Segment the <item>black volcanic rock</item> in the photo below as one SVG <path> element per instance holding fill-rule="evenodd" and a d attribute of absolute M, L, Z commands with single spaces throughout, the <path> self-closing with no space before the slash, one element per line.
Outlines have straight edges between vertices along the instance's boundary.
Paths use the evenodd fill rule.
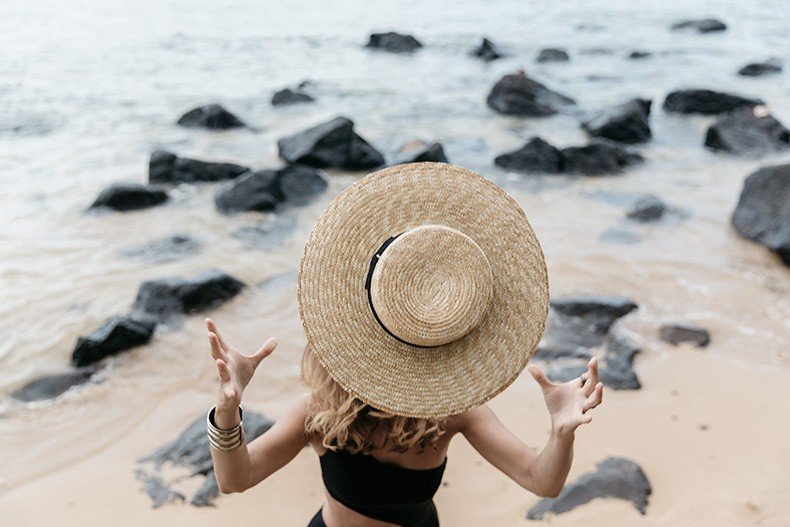
<path fill-rule="evenodd" d="M 487 105 L 498 112 L 509 115 L 528 116 L 547 116 L 557 113 L 562 106 L 575 104 L 574 100 L 566 96 L 551 90 L 542 84 L 526 76 L 523 71 L 513 74 L 505 75 L 495 84 L 487 97 Z"/>
<path fill-rule="evenodd" d="M 438 142 L 430 143 L 419 141 L 413 141 L 404 145 L 399 149 L 397 158 L 395 164 L 399 164 L 419 162 L 442 162 L 447 163 L 448 161 L 442 145 Z"/>
<path fill-rule="evenodd" d="M 599 463 L 594 471 L 583 475 L 573 482 L 565 486 L 557 498 L 544 498 L 531 508 L 527 514 L 527 518 L 533 520 L 542 520 L 547 513 L 560 514 L 567 512 L 598 498 L 615 498 L 631 502 L 636 509 L 644 516 L 652 489 L 643 471 L 636 463 L 627 459 L 611 457 Z"/>
<path fill-rule="evenodd" d="M 762 167 L 746 178 L 738 203 L 731 219 L 733 226 L 740 235 L 763 245 L 776 252 L 786 265 L 790 266 L 790 164 Z"/>
<path fill-rule="evenodd" d="M 695 113 L 707 115 L 716 115 L 729 112 L 742 107 L 752 107 L 763 104 L 761 99 L 748 98 L 738 95 L 704 89 L 683 89 L 669 93 L 663 103 L 663 111 L 687 114 Z"/>
<path fill-rule="evenodd" d="M 681 323 L 675 323 L 671 324 L 665 324 L 660 327 L 659 331 L 659 335 L 662 340 L 672 344 L 677 345 L 686 342 L 690 342 L 694 344 L 698 347 L 706 347 L 710 342 L 710 336 L 708 331 L 703 328 Z"/>
<path fill-rule="evenodd" d="M 641 388 L 641 384 L 633 368 L 634 357 L 642 350 L 624 338 L 609 333 L 606 338 L 605 350 L 602 362 L 599 366 L 599 378 L 604 385 L 614 390 L 636 390 Z M 564 383 L 578 377 L 588 369 L 588 358 L 580 355 L 578 356 L 585 359 L 581 361 L 576 360 L 568 364 L 562 364 L 552 365 L 546 372 L 546 376 L 554 382 Z"/>
<path fill-rule="evenodd" d="M 498 59 L 504 56 L 504 55 L 492 41 L 484 37 L 481 44 L 471 52 L 472 55 L 488 62 Z"/>
<path fill-rule="evenodd" d="M 598 331 L 607 331 L 616 320 L 638 308 L 637 304 L 625 297 L 617 296 L 603 296 L 581 295 L 581 296 L 563 297 L 551 301 L 551 308 L 559 314 L 568 317 L 580 318 L 588 325 L 592 326 Z"/>
<path fill-rule="evenodd" d="M 705 33 L 723 31 L 727 29 L 726 24 L 716 19 L 709 18 L 707 19 L 693 19 L 683 20 L 672 24 L 671 29 L 674 30 L 679 30 L 692 29 L 697 31 L 700 33 Z"/>
<path fill-rule="evenodd" d="M 560 150 L 538 137 L 534 137 L 518 150 L 497 156 L 494 161 L 496 165 L 509 170 L 531 172 L 558 173 L 562 171 L 562 156 Z"/>
<path fill-rule="evenodd" d="M 227 110 L 219 104 L 210 104 L 195 108 L 187 112 L 178 119 L 177 124 L 184 127 L 196 127 L 221 130 L 242 127 L 246 126 L 244 122 L 235 115 Z"/>
<path fill-rule="evenodd" d="M 410 35 L 401 34 L 394 32 L 387 32 L 385 33 L 375 33 L 370 35 L 369 40 L 365 47 L 383 50 L 395 53 L 410 53 L 424 46 L 414 37 Z"/>
<path fill-rule="evenodd" d="M 556 48 L 545 48 L 540 50 L 535 60 L 540 63 L 545 62 L 566 62 L 570 60 L 568 53 L 564 49 Z"/>
<path fill-rule="evenodd" d="M 156 326 L 156 322 L 145 319 L 119 315 L 115 315 L 106 320 L 102 326 L 88 336 L 82 336 L 78 337 L 72 356 L 71 362 L 73 366 L 80 367 L 89 365 L 108 357 L 138 346 L 148 343 L 152 337 Z"/>
<path fill-rule="evenodd" d="M 750 63 L 742 67 L 738 70 L 738 74 L 742 76 L 757 77 L 781 72 L 783 68 L 781 61 L 775 60 L 770 60 L 763 62 Z"/>
<path fill-rule="evenodd" d="M 617 173 L 629 166 L 641 163 L 643 159 L 639 154 L 633 153 L 623 147 L 618 143 L 598 139 L 583 146 L 573 146 L 562 149 L 562 160 L 563 172 L 570 173 L 577 173 L 591 176 L 596 175 Z"/>
<path fill-rule="evenodd" d="M 28 383 L 11 393 L 11 397 L 20 401 L 29 402 L 50 399 L 57 397 L 72 387 L 88 382 L 95 371 L 91 368 L 81 368 L 76 370 L 64 373 L 45 376 L 34 380 Z"/>
<path fill-rule="evenodd" d="M 128 211 L 149 208 L 163 203 L 168 200 L 168 195 L 164 190 L 158 189 L 135 183 L 120 183 L 115 183 L 102 190 L 88 209 L 107 208 L 119 211 Z"/>
<path fill-rule="evenodd" d="M 189 183 L 226 180 L 235 178 L 249 171 L 248 167 L 238 165 L 230 163 L 210 162 L 187 158 L 181 158 L 170 152 L 162 150 L 156 150 L 151 155 L 149 163 L 149 183 Z"/>
<path fill-rule="evenodd" d="M 309 202 L 311 198 L 327 189 L 327 182 L 317 169 L 302 165 L 292 165 L 278 170 L 264 170 L 250 173 L 230 182 L 225 186 L 217 191 L 214 198 L 216 206 L 225 213 L 241 211 L 269 211 L 282 204 L 297 205 L 303 205 Z"/>
<path fill-rule="evenodd" d="M 649 222 L 656 221 L 662 218 L 669 209 L 666 203 L 656 196 L 652 194 L 644 194 L 635 201 L 630 210 L 626 214 L 627 218 L 644 223 Z"/>
<path fill-rule="evenodd" d="M 300 90 L 293 91 L 289 87 L 276 92 L 272 97 L 271 102 L 272 106 L 278 106 L 296 104 L 301 103 L 314 102 L 315 100 L 312 96 Z"/>
<path fill-rule="evenodd" d="M 630 144 L 648 142 L 652 136 L 648 120 L 652 101 L 643 99 L 634 99 L 604 111 L 591 119 L 582 123 L 582 128 L 590 135 Z"/>
<path fill-rule="evenodd" d="M 784 127 L 780 122 L 770 115 L 765 107 L 759 106 L 754 108 L 741 108 L 721 117 L 709 127 L 706 133 L 704 143 L 705 147 L 715 151 L 723 151 L 738 155 L 754 155 L 777 151 L 785 150 L 790 147 L 790 130 Z"/>
<path fill-rule="evenodd" d="M 349 170 L 361 170 L 378 167 L 384 163 L 384 156 L 353 131 L 354 123 L 350 119 L 343 117 L 337 117 L 329 121 L 278 140 L 279 156 L 290 164 L 302 164 L 320 168 L 339 168 Z"/>
<path fill-rule="evenodd" d="M 215 307 L 235 296 L 245 287 L 244 283 L 225 273 L 216 269 L 212 269 L 201 273 L 190 279 L 186 279 L 178 277 L 167 277 L 143 282 L 139 287 L 137 295 L 132 307 L 132 312 L 146 317 L 164 320 L 175 314 L 192 314 L 207 309 Z"/>

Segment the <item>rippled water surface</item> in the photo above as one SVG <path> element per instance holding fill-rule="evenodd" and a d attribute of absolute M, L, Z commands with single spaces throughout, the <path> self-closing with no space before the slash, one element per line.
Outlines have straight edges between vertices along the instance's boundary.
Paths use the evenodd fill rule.
<path fill-rule="evenodd" d="M 785 368 L 790 364 L 790 275 L 773 254 L 738 237 L 728 224 L 744 178 L 761 165 L 790 160 L 787 154 L 754 159 L 712 154 L 701 147 L 708 118 L 667 115 L 659 107 L 665 93 L 678 87 L 707 87 L 763 97 L 777 118 L 790 125 L 790 74 L 751 79 L 734 74 L 743 63 L 775 56 L 790 64 L 790 5 L 784 0 L 748 2 L 523 2 L 300 2 L 295 4 L 222 0 L 206 3 L 170 0 L 56 2 L 51 0 L 5 4 L 0 19 L 0 332 L 0 435 L 23 448 L 0 451 L 0 490 L 106 445 L 134 423 L 127 416 L 154 407 L 161 398 L 185 391 L 213 394 L 215 380 L 200 315 L 177 327 L 161 326 L 151 344 L 110 360 L 100 381 L 50 402 L 28 406 L 8 400 L 11 391 L 42 374 L 65 371 L 77 336 L 92 332 L 110 314 L 127 312 L 141 281 L 168 275 L 192 276 L 208 268 L 222 268 L 250 285 L 239 297 L 209 313 L 237 346 L 251 350 L 272 333 L 282 342 L 250 396 L 278 401 L 298 393 L 298 357 L 304 341 L 296 310 L 293 276 L 307 232 L 331 198 L 361 175 L 331 172 L 328 192 L 310 205 L 279 219 L 272 238 L 257 245 L 230 235 L 235 229 L 272 218 L 263 214 L 220 215 L 211 201 L 217 184 L 181 186 L 166 206 L 130 213 L 84 213 L 101 188 L 115 181 L 146 182 L 148 156 L 157 146 L 187 156 L 236 162 L 258 168 L 278 166 L 276 139 L 340 114 L 354 119 L 359 133 L 391 158 L 401 144 L 414 139 L 442 141 L 450 161 L 474 169 L 506 188 L 523 206 L 538 233 L 548 260 L 552 294 L 623 294 L 639 302 L 640 310 L 624 324 L 649 353 L 660 353 L 655 328 L 667 320 L 687 320 L 707 326 L 713 333 L 712 357 L 754 367 Z M 495 155 L 516 148 L 536 134 L 561 147 L 586 141 L 577 123 L 592 110 L 635 96 L 653 98 L 653 140 L 638 149 L 649 161 L 618 176 L 585 179 L 512 175 L 492 165 Z M 485 106 L 486 93 L 498 78 L 519 68 L 578 101 L 576 109 L 547 119 L 523 119 L 496 115 Z M 182 112 L 207 102 L 220 102 L 255 128 L 215 133 L 174 126 Z M 200 240 L 200 250 L 179 260 L 158 263 L 121 256 L 123 251 L 178 232 Z M 622 215 L 636 195 L 650 191 L 684 211 L 679 218 L 649 226 L 627 224 Z M 393 29 L 414 34 L 426 47 L 411 55 L 395 55 L 363 49 L 368 33 Z M 273 90 L 310 80 L 317 103 L 284 108 L 269 105 Z M 704 35 L 668 31 L 676 18 L 719 16 L 731 26 L 727 32 Z M 507 58 L 486 64 L 467 56 L 485 34 L 509 53 Z M 571 62 L 535 64 L 534 56 L 543 45 L 567 48 Z M 627 60 L 634 48 L 653 52 L 646 60 Z"/>

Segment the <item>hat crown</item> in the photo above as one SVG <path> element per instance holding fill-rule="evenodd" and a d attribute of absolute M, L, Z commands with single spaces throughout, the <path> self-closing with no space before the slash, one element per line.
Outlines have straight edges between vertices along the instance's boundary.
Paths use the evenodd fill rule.
<path fill-rule="evenodd" d="M 458 230 L 445 225 L 429 224 L 408 229 L 390 242 L 378 257 L 370 279 L 370 302 L 376 317 L 385 330 L 403 342 L 422 347 L 435 347 L 448 344 L 462 337 L 478 326 L 491 302 L 493 294 L 493 277 L 489 261 L 481 247 L 469 236 Z"/>

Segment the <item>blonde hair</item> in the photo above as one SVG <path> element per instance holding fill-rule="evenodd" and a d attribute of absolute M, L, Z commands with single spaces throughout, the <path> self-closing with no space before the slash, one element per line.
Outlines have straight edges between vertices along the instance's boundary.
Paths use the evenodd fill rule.
<path fill-rule="evenodd" d="M 374 450 L 389 445 L 391 450 L 403 452 L 417 446 L 421 452 L 428 446 L 435 447 L 436 442 L 446 429 L 445 419 L 414 418 L 396 415 L 372 407 L 346 391 L 333 379 L 319 362 L 308 344 L 305 348 L 302 359 L 302 379 L 311 390 L 305 427 L 307 434 L 319 437 L 323 446 L 332 450 L 342 449 L 354 453 L 369 453 Z"/>

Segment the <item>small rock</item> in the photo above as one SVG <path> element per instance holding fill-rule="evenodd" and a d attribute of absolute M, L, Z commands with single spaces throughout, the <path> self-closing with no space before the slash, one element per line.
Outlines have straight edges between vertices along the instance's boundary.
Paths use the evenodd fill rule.
<path fill-rule="evenodd" d="M 630 144 L 648 142 L 652 136 L 648 120 L 652 101 L 643 99 L 634 99 L 600 113 L 592 119 L 582 123 L 582 128 L 590 135 Z"/>
<path fill-rule="evenodd" d="M 562 106 L 575 104 L 574 100 L 566 96 L 551 90 L 542 84 L 526 76 L 522 70 L 517 73 L 506 75 L 495 84 L 487 97 L 488 106 L 500 113 L 509 115 L 530 116 L 545 116 L 557 113 Z"/>
<path fill-rule="evenodd" d="M 292 165 L 278 170 L 265 170 L 249 173 L 228 183 L 215 194 L 215 204 L 221 211 L 226 213 L 242 211 L 269 211 L 282 204 L 303 205 L 309 202 L 312 197 L 321 193 L 327 188 L 327 182 L 317 169 L 301 165 Z"/>
<path fill-rule="evenodd" d="M 119 254 L 124 257 L 135 258 L 158 263 L 176 260 L 199 252 L 201 244 L 198 240 L 187 234 L 183 233 L 177 233 L 147 244 L 123 249 Z"/>
<path fill-rule="evenodd" d="M 562 170 L 562 154 L 557 148 L 538 137 L 534 137 L 521 148 L 515 151 L 503 154 L 496 157 L 494 161 L 496 165 L 509 170 L 528 172 L 560 173 Z"/>
<path fill-rule="evenodd" d="M 124 211 L 137 210 L 152 207 L 168 201 L 168 194 L 162 190 L 135 183 L 115 183 L 102 190 L 94 202 L 90 205 L 89 209 L 104 207 L 118 211 Z"/>
<path fill-rule="evenodd" d="M 628 58 L 633 60 L 637 60 L 647 58 L 653 55 L 652 54 L 652 53 L 648 51 L 638 50 L 634 50 L 629 54 Z"/>
<path fill-rule="evenodd" d="M 785 150 L 790 147 L 790 131 L 772 116 L 768 112 L 764 106 L 758 106 L 754 108 L 741 108 L 721 117 L 713 124 L 707 130 L 704 142 L 705 147 L 715 151 L 723 151 L 738 155 L 757 155 L 769 152 Z"/>
<path fill-rule="evenodd" d="M 770 61 L 762 62 L 750 63 L 742 67 L 738 70 L 738 74 L 742 76 L 747 76 L 754 77 L 767 75 L 781 72 L 783 68 L 781 61 L 775 60 L 768 60 Z"/>
<path fill-rule="evenodd" d="M 616 320 L 638 308 L 637 304 L 625 297 L 619 296 L 599 296 L 584 295 L 580 296 L 560 298 L 551 301 L 551 308 L 559 314 L 568 317 L 580 318 L 597 331 L 606 333 Z"/>
<path fill-rule="evenodd" d="M 637 199 L 627 213 L 627 218 L 642 222 L 651 222 L 661 219 L 668 210 L 668 206 L 659 198 L 652 194 L 644 194 Z"/>
<path fill-rule="evenodd" d="M 421 162 L 441 162 L 448 163 L 442 144 L 437 142 L 431 143 L 420 141 L 413 141 L 403 145 L 398 152 L 398 159 L 395 164 L 399 164 Z"/>
<path fill-rule="evenodd" d="M 641 350 L 625 339 L 609 334 L 606 338 L 606 348 L 602 362 L 599 367 L 599 378 L 604 385 L 615 390 L 635 390 L 641 388 L 641 384 L 633 369 L 633 361 L 635 357 Z M 563 383 L 578 377 L 588 369 L 588 360 L 587 359 L 581 362 L 577 361 L 564 365 L 553 365 L 547 370 L 546 375 L 551 381 Z"/>
<path fill-rule="evenodd" d="M 504 56 L 503 54 L 493 42 L 486 38 L 483 38 L 482 43 L 470 53 L 473 55 L 487 62 L 498 59 Z"/>
<path fill-rule="evenodd" d="M 547 513 L 562 514 L 587 503 L 597 498 L 613 497 L 631 502 L 638 511 L 644 515 L 652 489 L 642 469 L 635 462 L 622 458 L 610 457 L 599 463 L 594 471 L 583 475 L 574 482 L 565 486 L 558 497 L 539 501 L 527 514 L 527 519 L 538 520 L 543 519 Z"/>
<path fill-rule="evenodd" d="M 156 322 L 149 320 L 135 318 L 127 316 L 116 315 L 107 319 L 102 326 L 88 336 L 80 336 L 77 340 L 71 361 L 72 365 L 76 367 L 84 367 L 121 352 L 148 343 L 152 337 L 156 326 Z"/>
<path fill-rule="evenodd" d="M 229 129 L 247 126 L 237 116 L 227 110 L 219 104 L 211 104 L 195 108 L 181 116 L 177 122 L 178 125 L 186 127 L 198 127 L 212 129 Z"/>
<path fill-rule="evenodd" d="M 91 368 L 82 368 L 77 370 L 59 374 L 45 376 L 34 380 L 26 384 L 12 393 L 11 397 L 18 400 L 26 402 L 36 401 L 56 398 L 57 397 L 72 387 L 88 382 L 95 371 Z"/>
<path fill-rule="evenodd" d="M 643 158 L 639 155 L 629 151 L 617 143 L 598 139 L 584 146 L 567 147 L 562 150 L 562 160 L 563 172 L 570 173 L 580 173 L 586 175 L 596 175 L 617 173 L 629 166 L 643 162 Z"/>
<path fill-rule="evenodd" d="M 320 168 L 339 168 L 349 170 L 362 170 L 377 167 L 384 164 L 384 156 L 353 131 L 354 122 L 344 117 L 338 117 L 331 120 L 279 140 L 278 145 L 280 157 L 290 164 L 302 164 Z"/>
<path fill-rule="evenodd" d="M 167 277 L 143 282 L 139 287 L 137 295 L 132 307 L 133 312 L 151 316 L 160 319 L 165 319 L 176 314 L 192 314 L 207 309 L 215 307 L 235 296 L 245 287 L 244 283 L 225 273 L 216 269 L 212 269 L 201 273 L 191 279 L 185 279 L 178 277 Z"/>
<path fill-rule="evenodd" d="M 604 47 L 587 47 L 579 50 L 579 54 L 586 55 L 599 56 L 603 56 L 614 55 L 614 50 Z"/>
<path fill-rule="evenodd" d="M 703 328 L 685 324 L 665 324 L 660 327 L 659 334 L 661 340 L 677 345 L 686 342 L 690 342 L 694 344 L 698 347 L 706 347 L 710 341 L 710 337 L 708 331 Z"/>
<path fill-rule="evenodd" d="M 726 24 L 716 19 L 710 18 L 706 19 L 698 19 L 696 20 L 692 19 L 680 21 L 672 24 L 671 29 L 674 30 L 694 29 L 700 33 L 705 33 L 723 31 L 727 29 Z"/>
<path fill-rule="evenodd" d="M 790 266 L 790 164 L 763 167 L 747 177 L 731 219 L 733 227 L 743 237 L 761 244 L 776 252 L 785 264 Z"/>
<path fill-rule="evenodd" d="M 172 153 L 162 150 L 157 150 L 151 154 L 149 165 L 149 183 L 191 183 L 209 181 L 217 181 L 235 178 L 251 170 L 247 167 L 230 163 L 210 162 L 187 158 L 181 158 Z"/>
<path fill-rule="evenodd" d="M 536 62 L 542 63 L 545 62 L 566 62 L 570 60 L 568 53 L 564 49 L 556 48 L 545 48 L 540 50 L 536 58 Z"/>
<path fill-rule="evenodd" d="M 748 98 L 738 95 L 704 89 L 685 89 L 674 91 L 668 94 L 663 103 L 663 109 L 668 112 L 674 112 L 686 114 L 696 113 L 707 115 L 716 115 L 729 112 L 736 109 L 746 107 L 752 107 L 764 104 L 761 99 Z"/>
<path fill-rule="evenodd" d="M 285 88 L 276 92 L 271 99 L 271 105 L 276 106 L 287 105 L 300 103 L 315 102 L 314 98 L 308 94 L 301 91 L 294 91 L 289 88 Z"/>
<path fill-rule="evenodd" d="M 385 33 L 375 33 L 370 35 L 369 40 L 365 47 L 378 49 L 396 53 L 407 53 L 415 51 L 423 46 L 416 38 L 410 35 L 401 34 L 394 32 L 389 32 Z"/>

